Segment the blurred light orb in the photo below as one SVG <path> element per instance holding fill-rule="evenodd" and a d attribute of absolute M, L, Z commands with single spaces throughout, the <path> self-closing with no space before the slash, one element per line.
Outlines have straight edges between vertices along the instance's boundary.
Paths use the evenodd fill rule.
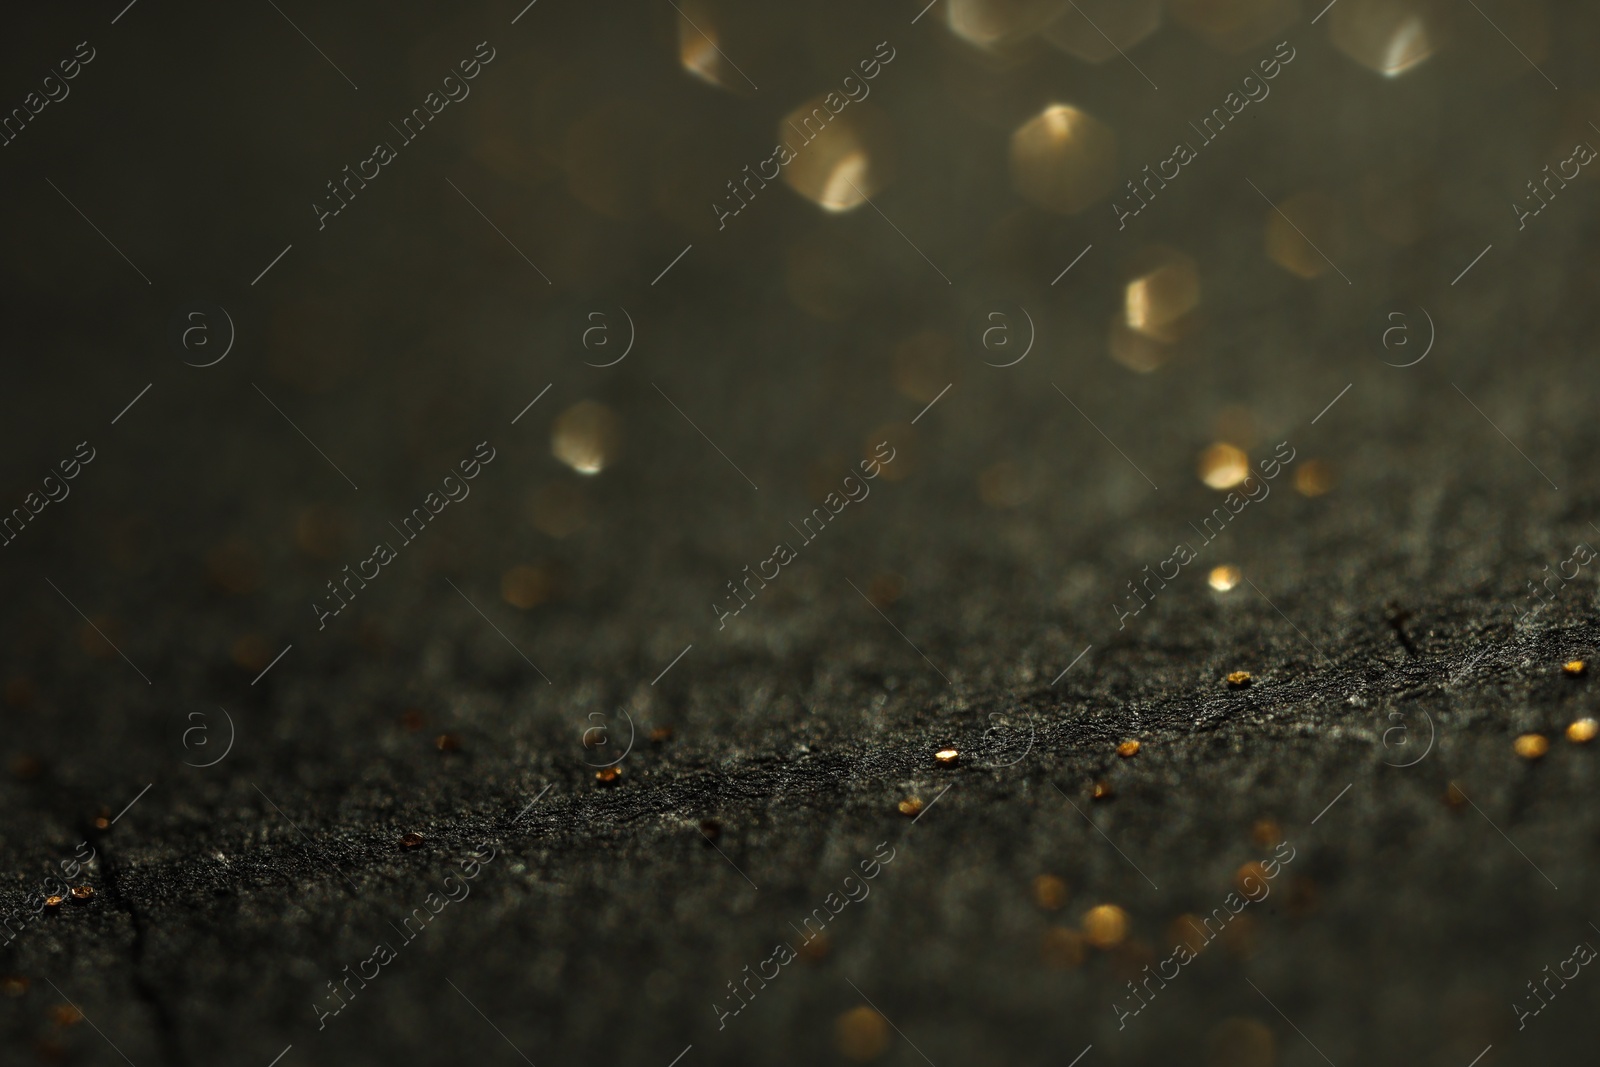
<path fill-rule="evenodd" d="M 1135 331 L 1129 326 L 1126 314 L 1119 313 L 1112 316 L 1109 328 L 1108 345 L 1111 358 L 1129 369 L 1141 374 L 1152 373 L 1166 363 L 1172 354 L 1172 348 L 1167 344 Z"/>
<path fill-rule="evenodd" d="M 720 51 L 721 42 L 716 22 L 710 12 L 703 5 L 684 0 L 677 12 L 678 51 L 680 64 L 687 73 L 708 84 L 732 92 L 740 92 L 748 84 Z"/>
<path fill-rule="evenodd" d="M 1053 104 L 1013 131 L 1010 143 L 1010 161 L 1014 182 L 1021 195 L 1038 206 L 1063 214 L 1075 214 L 1110 193 L 1116 179 L 1117 141 L 1113 129 L 1072 105 Z"/>
<path fill-rule="evenodd" d="M 946 22 L 952 33 L 979 48 L 988 50 L 1018 41 L 1040 30 L 1055 17 L 1064 6 L 1061 0 L 945 0 Z"/>
<path fill-rule="evenodd" d="M 1208 583 L 1213 590 L 1220 592 L 1228 592 L 1237 586 L 1242 576 L 1240 569 L 1236 565 L 1227 564 L 1214 567 L 1208 574 Z"/>
<path fill-rule="evenodd" d="M 552 455 L 577 473 L 591 476 L 599 473 L 617 458 L 620 451 L 620 421 L 612 410 L 599 403 L 586 400 L 570 407 L 556 419 L 552 434 Z"/>
<path fill-rule="evenodd" d="M 1420 5 L 1402 0 L 1343 0 L 1330 14 L 1329 37 L 1334 46 L 1352 60 L 1386 77 L 1395 78 L 1414 68 L 1432 55 L 1435 47 Z"/>
<path fill-rule="evenodd" d="M 893 174 L 892 130 L 886 117 L 872 104 L 851 101 L 835 92 L 810 99 L 784 117 L 777 130 L 779 139 L 794 155 L 782 169 L 783 180 L 797 193 L 830 212 L 841 213 L 857 208 L 887 185 Z M 828 102 L 839 105 L 835 111 Z"/>
<path fill-rule="evenodd" d="M 1252 474 L 1247 454 L 1237 446 L 1223 442 L 1218 442 L 1208 447 L 1201 455 L 1198 465 L 1198 472 L 1201 479 L 1208 487 L 1221 490 L 1233 488 L 1243 483 Z"/>
<path fill-rule="evenodd" d="M 1124 316 L 1129 328 L 1149 338 L 1168 343 L 1178 340 L 1184 332 L 1188 321 L 1200 302 L 1200 282 L 1197 268 L 1191 256 L 1170 249 L 1156 248 L 1146 254 L 1147 266 L 1124 287 Z"/>
<path fill-rule="evenodd" d="M 1159 29 L 1162 23 L 1160 0 L 1075 0 L 1044 28 L 1041 35 L 1058 49 L 1089 63 L 1102 63 L 1130 49 Z"/>
<path fill-rule="evenodd" d="M 1296 194 L 1278 204 L 1276 210 L 1267 208 L 1266 254 L 1277 265 L 1306 280 L 1315 279 L 1331 269 L 1325 254 L 1332 254 L 1342 242 L 1342 226 L 1337 203 L 1327 194 L 1313 190 Z"/>

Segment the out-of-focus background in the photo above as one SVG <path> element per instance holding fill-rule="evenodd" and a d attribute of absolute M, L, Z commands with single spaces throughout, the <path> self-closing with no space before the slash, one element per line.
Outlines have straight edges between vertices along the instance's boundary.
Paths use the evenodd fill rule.
<path fill-rule="evenodd" d="M 0 1023 L 8 1063 L 635 1062 L 1228 1064 L 1577 1062 L 1596 1001 L 1578 945 L 1600 939 L 1594 805 L 1597 506 L 1591 356 L 1599 15 L 1582 4 L 1501 0 L 952 0 L 759 6 L 696 0 L 644 4 L 210 5 L 102 2 L 14 14 L 0 46 L 0 265 L 8 324 L 1 482 Z"/>

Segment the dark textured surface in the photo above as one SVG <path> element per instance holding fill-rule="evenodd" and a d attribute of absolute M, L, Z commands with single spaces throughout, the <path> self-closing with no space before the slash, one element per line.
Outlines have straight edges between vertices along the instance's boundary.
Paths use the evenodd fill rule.
<path fill-rule="evenodd" d="M 1120 131 L 1123 161 L 1155 159 L 1190 107 L 1224 94 L 1256 53 L 1218 54 L 1170 24 L 1136 53 L 1159 93 L 1127 69 L 1047 54 L 1019 67 L 979 64 L 920 3 L 753 15 L 738 58 L 762 88 L 740 99 L 679 72 L 671 8 L 613 4 L 470 5 L 453 11 L 285 10 L 361 87 L 354 91 L 275 11 L 148 3 L 34 17 L 4 44 L 7 101 L 86 36 L 98 57 L 1 157 L 10 335 L 0 493 L 17 502 L 85 438 L 97 456 L 2 554 L 6 777 L 0 781 L 0 910 L 29 915 L 44 877 L 89 840 L 94 898 L 26 923 L 0 964 L 30 984 L 0 1005 L 4 1063 L 269 1064 L 467 1062 L 646 1064 L 838 1062 L 834 1020 L 867 999 L 895 1025 L 884 1064 L 1062 1063 L 1236 1063 L 1211 1047 L 1226 1019 L 1250 1017 L 1273 1033 L 1273 1063 L 1469 1064 L 1583 1062 L 1600 985 L 1586 971 L 1519 1033 L 1526 983 L 1599 934 L 1595 751 L 1559 736 L 1600 701 L 1560 663 L 1598 655 L 1594 564 L 1531 613 L 1525 587 L 1595 537 L 1592 185 L 1579 182 L 1521 234 L 1504 207 L 1591 99 L 1595 14 L 1552 4 L 1548 84 L 1471 37 L 1392 83 L 1350 64 L 1300 15 L 1295 63 L 1234 142 L 1216 145 L 1136 228 L 1200 262 L 1204 323 L 1177 361 L 1143 377 L 1106 358 L 1104 325 L 1119 308 L 1117 264 L 1138 246 L 1099 205 L 1075 219 L 1044 216 L 1009 190 L 1008 130 L 1051 98 L 1078 100 Z M 703 202 L 764 147 L 775 119 L 888 37 L 899 51 L 876 91 L 900 138 L 901 179 L 875 201 L 952 284 L 868 210 L 832 217 L 776 186 L 720 234 Z M 1306 283 L 1261 255 L 1266 206 L 1244 179 L 1275 193 L 1318 182 L 1356 201 L 1366 179 L 1426 186 L 1422 238 L 1404 250 L 1351 240 L 1334 273 Z M 1122 630 L 1113 604 L 1222 500 L 1193 470 L 1228 405 L 1252 413 L 1263 459 L 1280 440 L 1337 472 L 1333 492 L 1308 500 L 1283 476 Z M 1243 937 L 1209 949 L 1121 1031 L 1114 1008 L 1135 970 L 1170 953 L 1172 920 L 1221 906 L 1267 817 L 1296 851 Z M 499 52 L 463 100 L 322 233 L 303 203 L 484 38 Z M 916 417 L 890 469 L 723 631 L 709 605 L 798 521 L 876 433 Z M 497 456 L 453 505 L 325 630 L 307 604 L 484 439 Z M 728 983 L 765 958 L 883 842 L 895 858 L 829 926 L 830 954 L 796 961 L 719 1030 Z M 550 457 L 551 420 L 586 397 L 618 412 L 621 461 L 584 480 Z M 921 328 L 959 340 L 951 390 L 930 409 L 894 389 L 890 352 Z M 1103 902 L 1129 911 L 1129 944 L 1061 970 L 1042 955 L 1047 929 Z M 215 368 L 186 368 L 167 337 L 174 311 L 191 299 L 225 305 L 238 327 L 238 348 Z M 575 127 L 621 111 L 593 174 L 619 175 L 635 215 L 606 219 L 572 194 Z M 1033 314 L 1038 348 L 1014 369 L 987 367 L 974 339 L 1000 305 Z M 587 314 L 624 307 L 639 326 L 637 351 L 611 370 L 583 365 Z M 497 855 L 414 942 L 394 929 L 482 841 Z M 1438 323 L 1435 352 L 1408 370 L 1384 365 L 1387 313 Z M 398 956 L 321 1030 L 316 1004 L 381 941 Z M 521 562 L 549 567 L 557 595 L 525 613 L 498 597 L 501 573 Z M 615 786 L 597 784 L 584 730 L 629 731 L 637 735 Z M 792 300 L 796 263 L 820 263 L 834 318 L 812 317 Z M 980 502 L 979 473 L 1011 461 L 1028 491 L 1013 509 Z M 584 527 L 556 539 L 539 522 L 565 492 L 583 501 Z M 1063 912 L 1041 912 L 1029 886 L 1048 871 L 1072 887 Z M 905 586 L 882 616 L 860 591 L 888 573 Z M 1553 737 L 1542 762 L 1517 759 L 1511 740 L 1529 730 Z M 1232 562 L 1254 583 L 1214 594 L 1204 575 Z M 451 189 L 448 177 L 540 267 L 546 282 Z M 261 678 L 241 638 L 282 657 Z M 92 1022 L 61 1026 L 50 1010 L 70 999 Z M 1089 242 L 1097 249 L 1057 287 L 1047 282 Z M 896 803 L 939 798 L 913 825 Z M 334 546 L 306 551 L 308 514 Z M 131 270 L 60 193 L 139 266 Z"/>

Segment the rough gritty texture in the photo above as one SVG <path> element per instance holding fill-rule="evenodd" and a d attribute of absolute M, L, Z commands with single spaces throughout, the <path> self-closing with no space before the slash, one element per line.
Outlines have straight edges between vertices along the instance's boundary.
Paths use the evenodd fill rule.
<path fill-rule="evenodd" d="M 542 2 L 511 27 L 518 5 L 286 11 L 361 87 L 356 92 L 272 9 L 161 6 L 29 16 L 4 43 L 7 102 L 87 35 L 98 57 L 4 152 L 11 341 L 0 489 L 9 507 L 87 437 L 97 458 L 3 553 L 6 777 L 0 781 L 0 910 L 30 914 L 43 878 L 88 840 L 95 897 L 26 924 L 0 964 L 31 984 L 0 1004 L 4 1063 L 263 1064 L 467 1063 L 615 1063 L 836 1062 L 835 1019 L 868 999 L 895 1024 L 883 1064 L 1062 1063 L 1243 1063 L 1212 1047 L 1242 1017 L 1271 1031 L 1274 1063 L 1468 1064 L 1581 1062 L 1600 984 L 1585 972 L 1519 1033 L 1511 1004 L 1595 930 L 1598 750 L 1560 738 L 1571 719 L 1596 712 L 1595 679 L 1562 677 L 1563 660 L 1598 656 L 1593 564 L 1534 613 L 1525 587 L 1598 534 L 1591 359 L 1594 189 L 1579 181 L 1521 233 L 1504 203 L 1565 146 L 1593 88 L 1594 12 L 1555 3 L 1539 57 L 1559 96 L 1466 11 L 1439 57 L 1394 82 L 1355 67 L 1300 15 L 1295 65 L 1124 234 L 1101 205 L 1068 220 L 1030 209 L 1010 190 L 1005 137 L 1044 102 L 1070 97 L 1117 129 L 1128 174 L 1271 46 L 1227 56 L 1171 24 L 1135 52 L 1159 93 L 1126 68 L 1042 53 L 1023 64 L 981 63 L 919 4 L 761 12 L 724 42 L 761 86 L 742 98 L 691 81 L 672 63 L 678 26 L 666 8 Z M 832 217 L 776 185 L 721 233 L 705 203 L 765 147 L 775 119 L 888 38 L 899 51 L 874 90 L 899 139 L 900 180 L 874 200 L 952 283 L 867 210 Z M 1335 273 L 1300 281 L 1262 257 L 1266 207 L 1244 178 L 1275 195 L 1318 185 L 1360 209 L 1372 183 L 1418 188 L 1419 239 L 1394 248 L 1351 222 Z M 1106 358 L 1104 325 L 1120 309 L 1117 264 L 1150 240 L 1182 247 L 1202 270 L 1203 322 L 1173 364 L 1141 377 Z M 1193 472 L 1229 404 L 1252 414 L 1261 458 L 1287 440 L 1297 460 L 1123 630 L 1112 605 L 1221 501 Z M 1206 951 L 1122 1029 L 1113 1006 L 1138 968 L 1169 954 L 1173 919 L 1223 906 L 1261 819 L 1276 819 L 1295 854 L 1240 934 Z M 321 233 L 304 204 L 484 37 L 499 54 L 461 101 Z M 709 605 L 837 482 L 864 444 L 888 435 L 897 464 L 722 631 Z M 352 607 L 321 630 L 307 603 L 486 438 L 497 458 Z M 720 1030 L 715 1004 L 884 842 L 894 858 L 828 926 L 829 954 L 793 962 Z M 609 404 L 624 427 L 622 460 L 588 480 L 550 458 L 552 420 L 585 397 Z M 891 351 L 924 328 L 953 339 L 952 388 L 931 410 L 895 388 Z M 217 367 L 185 368 L 167 333 L 175 309 L 196 298 L 228 307 L 240 340 Z M 1045 959 L 1046 931 L 1108 901 L 1130 913 L 1129 943 L 1064 969 Z M 1030 309 L 1040 340 L 1016 368 L 990 368 L 976 340 L 998 306 Z M 613 369 L 584 366 L 587 314 L 624 307 L 639 326 L 638 349 Z M 412 943 L 394 929 L 482 841 L 497 855 Z M 314 1005 L 382 940 L 399 955 L 322 1030 Z M 1409 370 L 1380 341 L 1391 310 L 1438 324 L 1435 352 Z M 520 562 L 548 566 L 556 595 L 525 612 L 498 597 L 501 574 Z M 626 734 L 637 730 L 618 784 L 597 784 L 584 730 Z M 980 502 L 979 473 L 1013 462 L 1026 498 L 1010 509 Z M 1335 489 L 1309 500 L 1289 483 L 1312 458 L 1332 465 Z M 1044 872 L 1071 886 L 1061 913 L 1042 912 L 1029 887 Z M 881 616 L 857 590 L 890 573 L 905 585 Z M 549 286 L 445 182 L 449 178 L 550 277 Z M 584 520 L 564 538 L 541 530 L 574 493 Z M 1228 561 L 1253 582 L 1216 595 L 1204 574 Z M 48 185 L 48 177 L 149 277 L 149 286 Z M 824 289 L 825 319 L 796 305 L 797 275 Z M 1526 730 L 1554 739 L 1540 763 L 1511 752 Z M 64 1027 L 49 1012 L 68 998 L 93 1021 Z M 153 786 L 108 832 L 91 822 Z M 1047 282 L 1089 242 L 1097 247 L 1059 286 Z M 914 824 L 895 805 L 912 794 L 933 803 Z"/>

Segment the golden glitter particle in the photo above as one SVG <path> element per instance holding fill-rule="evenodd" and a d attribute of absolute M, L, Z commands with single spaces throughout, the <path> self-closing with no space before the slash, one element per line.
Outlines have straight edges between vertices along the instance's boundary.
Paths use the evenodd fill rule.
<path fill-rule="evenodd" d="M 869 1007 L 861 1006 L 850 1010 L 840 1015 L 835 1022 L 835 1035 L 839 1050 L 846 1057 L 857 1062 L 865 1062 L 881 1056 L 888 1049 L 890 1032 L 889 1026 L 884 1017 Z"/>
<path fill-rule="evenodd" d="M 1577 743 L 1586 743 L 1592 740 L 1600 730 L 1600 725 L 1594 718 L 1585 718 L 1574 721 L 1566 728 L 1566 736 L 1568 740 Z"/>
<path fill-rule="evenodd" d="M 1123 941 L 1128 931 L 1129 920 L 1126 911 L 1118 906 L 1110 904 L 1102 904 L 1090 909 L 1083 917 L 1084 936 L 1091 946 L 1101 949 L 1111 949 Z"/>
<path fill-rule="evenodd" d="M 1128 326 L 1125 315 L 1115 313 L 1110 322 L 1107 344 L 1111 357 L 1117 362 L 1138 374 L 1150 374 L 1165 364 L 1173 354 L 1173 348 L 1169 345 L 1139 333 Z"/>
<path fill-rule="evenodd" d="M 504 572 L 501 582 L 501 594 L 504 601 L 516 608 L 527 610 L 537 606 L 550 598 L 553 584 L 548 568 L 520 563 Z"/>
<path fill-rule="evenodd" d="M 1086 943 L 1084 935 L 1078 931 L 1064 926 L 1053 926 L 1046 931 L 1043 938 L 1042 955 L 1044 961 L 1047 965 L 1058 968 L 1068 968 L 1080 966 L 1084 961 L 1086 954 Z"/>
<path fill-rule="evenodd" d="M 1329 38 L 1334 47 L 1356 62 L 1381 75 L 1394 79 L 1431 57 L 1436 47 L 1428 26 L 1428 11 L 1420 0 L 1348 0 L 1343 9 L 1333 12 L 1329 24 Z"/>
<path fill-rule="evenodd" d="M 400 724 L 402 728 L 410 732 L 420 731 L 424 725 L 423 713 L 417 709 L 407 709 L 400 717 Z"/>
<path fill-rule="evenodd" d="M 1124 758 L 1132 757 L 1140 751 L 1141 745 L 1140 741 L 1136 740 L 1128 740 L 1119 744 L 1116 750 L 1118 755 Z"/>
<path fill-rule="evenodd" d="M 86 901 L 92 898 L 94 894 L 94 888 L 86 884 L 77 886 L 71 888 L 70 892 L 73 899 L 79 901 Z"/>
<path fill-rule="evenodd" d="M 1040 874 L 1034 878 L 1032 885 L 1034 900 L 1039 907 L 1048 911 L 1057 911 L 1064 907 L 1068 897 L 1068 887 L 1065 881 L 1057 876 L 1049 874 Z"/>
<path fill-rule="evenodd" d="M 1045 209 L 1064 214 L 1076 214 L 1110 193 L 1116 181 L 1117 139 L 1113 129 L 1077 107 L 1055 103 L 1016 129 L 1010 139 L 1010 164 L 1014 184 L 1024 198 Z"/>
<path fill-rule="evenodd" d="M 913 796 L 902 800 L 897 806 L 899 811 L 904 815 L 909 816 L 916 816 L 923 810 L 924 804 L 920 798 Z"/>
<path fill-rule="evenodd" d="M 953 748 L 947 748 L 937 751 L 934 755 L 934 759 L 940 764 L 946 766 L 954 766 L 958 761 L 960 756 L 959 751 Z"/>
<path fill-rule="evenodd" d="M 92 821 L 95 828 L 101 830 L 105 830 L 109 829 L 111 822 L 109 816 L 103 815 L 97 817 Z"/>
<path fill-rule="evenodd" d="M 52 1005 L 49 1014 L 52 1022 L 59 1026 L 65 1027 L 74 1025 L 83 1019 L 81 1011 L 71 1004 Z"/>
<path fill-rule="evenodd" d="M 724 54 L 720 21 L 705 5 L 684 0 L 683 6 L 678 9 L 677 29 L 679 60 L 684 70 L 705 83 L 730 92 L 744 94 L 749 85 Z"/>
<path fill-rule="evenodd" d="M 1200 917 L 1190 914 L 1183 914 L 1168 925 L 1167 938 L 1170 943 L 1185 946 L 1193 954 L 1198 955 L 1209 943 L 1209 939 L 1204 930 Z"/>
<path fill-rule="evenodd" d="M 407 833 L 400 838 L 399 843 L 403 848 L 412 849 L 419 847 L 424 841 L 423 835 L 414 831 Z"/>
<path fill-rule="evenodd" d="M 57 909 L 65 902 L 66 897 L 56 894 L 52 894 L 45 897 L 44 902 L 46 907 L 50 909 Z"/>
<path fill-rule="evenodd" d="M 1188 333 L 1200 302 L 1200 279 L 1194 260 L 1186 254 L 1162 247 L 1154 247 L 1143 251 L 1136 276 L 1126 284 L 1124 291 L 1124 319 L 1130 329 L 1153 340 L 1165 343 L 1175 342 Z"/>
<path fill-rule="evenodd" d="M 675 727 L 668 725 L 652 728 L 649 734 L 650 741 L 655 744 L 663 744 L 674 737 Z"/>
<path fill-rule="evenodd" d="M 553 424 L 551 452 L 556 458 L 578 473 L 586 476 L 598 474 L 607 466 L 615 462 L 620 451 L 621 437 L 620 420 L 611 409 L 594 401 L 585 400 L 566 409 Z"/>
<path fill-rule="evenodd" d="M 1267 884 L 1269 880 L 1269 876 L 1263 864 L 1257 861 L 1252 861 L 1244 864 L 1235 872 L 1234 883 L 1241 893 L 1250 896 L 1261 891 Z"/>
<path fill-rule="evenodd" d="M 1268 818 L 1258 819 L 1253 825 L 1250 834 L 1251 841 L 1260 848 L 1270 848 L 1284 840 L 1280 824 L 1275 820 Z"/>
<path fill-rule="evenodd" d="M 1584 675 L 1587 666 L 1585 661 L 1581 659 L 1574 659 L 1563 664 L 1562 670 L 1566 675 L 1574 677 Z"/>
<path fill-rule="evenodd" d="M 1108 781 L 1102 779 L 1095 782 L 1092 789 L 1091 795 L 1093 800 L 1108 800 L 1114 798 L 1114 792 L 1112 786 Z"/>
<path fill-rule="evenodd" d="M 1229 687 L 1237 689 L 1241 689 L 1250 686 L 1253 682 L 1253 677 L 1250 672 L 1242 670 L 1230 672 L 1226 677 L 1226 682 Z"/>
<path fill-rule="evenodd" d="M 446 733 L 436 736 L 434 743 L 439 752 L 451 752 L 458 751 L 461 746 L 461 741 L 458 735 L 451 733 Z"/>
<path fill-rule="evenodd" d="M 857 208 L 888 185 L 894 174 L 893 128 L 885 114 L 874 103 L 850 103 L 836 92 L 808 99 L 783 118 L 777 129 L 779 140 L 772 163 L 793 191 L 831 213 L 843 213 Z M 742 211 L 747 201 L 762 195 L 763 181 L 741 176 L 721 202 L 730 213 Z"/>
<path fill-rule="evenodd" d="M 1248 457 L 1244 451 L 1236 446 L 1223 442 L 1219 442 L 1210 446 L 1201 454 L 1198 465 L 1199 478 L 1209 487 L 1221 490 L 1233 488 L 1245 482 L 1251 473 Z"/>
<path fill-rule="evenodd" d="M 1549 751 L 1549 740 L 1541 734 L 1529 733 L 1518 736 L 1514 743 L 1514 750 L 1517 755 L 1527 760 L 1536 760 L 1542 757 Z"/>
<path fill-rule="evenodd" d="M 1230 564 L 1215 567 L 1209 572 L 1208 583 L 1213 590 L 1220 592 L 1228 592 L 1237 586 L 1241 580 L 1242 574 L 1238 567 Z"/>
<path fill-rule="evenodd" d="M 799 956 L 809 962 L 815 963 L 827 958 L 831 950 L 831 942 L 825 933 L 818 933 L 803 942 L 798 951 Z"/>
<path fill-rule="evenodd" d="M 611 785 L 617 783 L 621 777 L 622 773 L 621 767 L 608 767 L 597 771 L 595 777 L 598 782 L 605 785 Z"/>
<path fill-rule="evenodd" d="M 1444 799 L 1447 805 L 1453 808 L 1459 808 L 1466 804 L 1469 798 L 1452 782 L 1448 784 Z"/>
<path fill-rule="evenodd" d="M 1304 497 L 1313 498 L 1323 495 L 1333 488 L 1334 481 L 1331 467 L 1323 460 L 1311 459 L 1305 461 L 1294 470 L 1294 487 Z"/>
<path fill-rule="evenodd" d="M 0 995 L 15 998 L 24 995 L 28 990 L 30 982 L 28 978 L 14 975 L 0 978 Z"/>
<path fill-rule="evenodd" d="M 1268 1026 L 1253 1018 L 1229 1018 L 1213 1028 L 1207 1039 L 1208 1056 L 1207 1061 L 1209 1067 L 1273 1067 L 1277 1062 L 1277 1052 L 1272 1031 Z"/>

